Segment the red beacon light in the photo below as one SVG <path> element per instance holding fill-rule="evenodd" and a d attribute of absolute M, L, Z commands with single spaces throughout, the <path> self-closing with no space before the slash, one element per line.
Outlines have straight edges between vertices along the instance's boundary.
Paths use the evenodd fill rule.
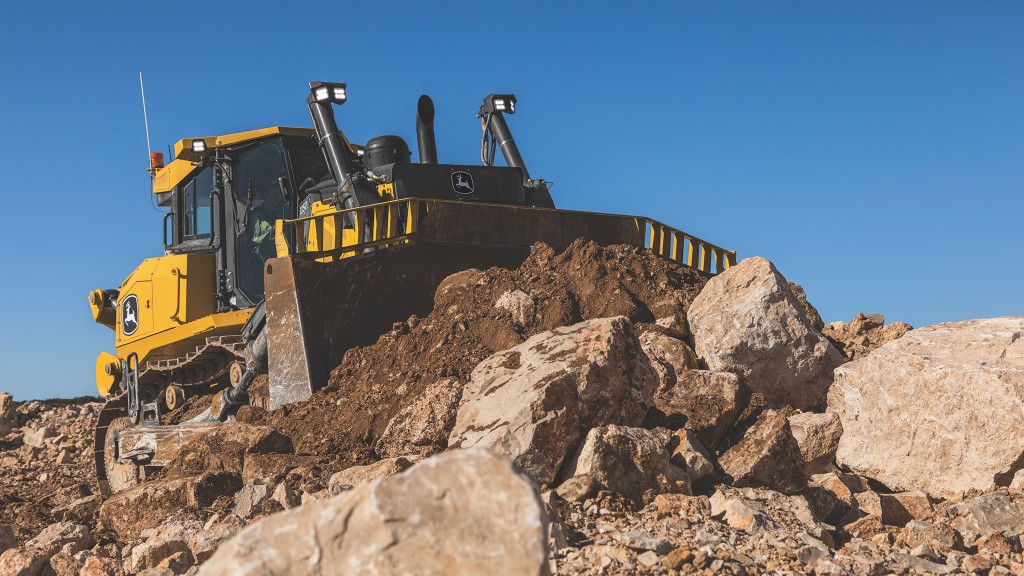
<path fill-rule="evenodd" d="M 165 166 L 164 161 L 164 157 L 162 152 L 150 152 L 150 170 L 154 171 L 162 168 Z"/>

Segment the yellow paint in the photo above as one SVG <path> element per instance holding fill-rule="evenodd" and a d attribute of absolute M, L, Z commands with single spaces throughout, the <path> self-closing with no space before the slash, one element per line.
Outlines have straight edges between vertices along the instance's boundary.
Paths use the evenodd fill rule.
<path fill-rule="evenodd" d="M 105 304 L 103 290 L 99 289 L 90 292 L 88 299 L 94 322 L 107 326 L 108 328 L 115 329 L 116 315 L 116 309 Z"/>
<path fill-rule="evenodd" d="M 179 158 L 169 163 L 163 168 L 159 169 L 154 175 L 153 182 L 153 193 L 165 193 L 171 191 L 197 169 L 197 165 L 192 162 L 185 160 Z"/>
<path fill-rule="evenodd" d="M 133 352 L 138 354 L 141 367 L 151 361 L 173 359 L 192 351 L 209 336 L 238 334 L 251 313 L 247 310 L 216 313 L 215 254 L 175 254 L 145 260 L 119 287 L 118 306 L 114 311 L 116 357 L 101 355 L 97 362 L 97 387 L 101 395 L 109 394 L 113 382 L 103 371 L 103 362 L 124 360 Z M 124 334 L 123 303 L 131 295 L 137 299 L 137 328 L 132 334 Z M 101 310 L 99 318 L 105 319 Z M 94 298 L 90 296 L 91 307 Z"/>
<path fill-rule="evenodd" d="M 313 136 L 316 132 L 311 129 L 274 126 L 265 128 L 218 136 L 196 137 L 181 139 L 174 146 L 175 158 L 195 162 L 199 160 L 202 155 L 192 152 L 192 141 L 201 139 L 205 142 L 207 153 L 216 148 L 226 147 L 267 137 L 279 135 L 290 136 Z"/>
<path fill-rule="evenodd" d="M 286 136 L 313 137 L 316 133 L 313 129 L 277 126 L 218 136 L 210 136 L 186 138 L 180 140 L 174 144 L 175 159 L 154 174 L 153 185 L 153 193 L 169 193 L 198 168 L 196 163 L 205 155 L 218 148 L 228 147 L 268 137 L 281 135 Z M 203 140 L 206 145 L 206 152 L 202 154 L 192 152 L 192 144 L 193 140 Z M 350 143 L 342 132 L 342 137 L 353 155 L 357 155 L 363 147 Z"/>
<path fill-rule="evenodd" d="M 120 359 L 116 356 L 105 352 L 101 352 L 96 360 L 95 373 L 95 377 L 98 391 L 104 396 L 109 394 L 110 389 L 120 380 L 120 368 L 121 364 Z"/>

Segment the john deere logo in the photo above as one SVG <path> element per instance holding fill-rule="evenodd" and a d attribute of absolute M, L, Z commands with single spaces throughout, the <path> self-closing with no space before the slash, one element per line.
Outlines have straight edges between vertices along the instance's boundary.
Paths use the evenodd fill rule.
<path fill-rule="evenodd" d="M 138 328 L 138 301 L 136 295 L 128 295 L 121 304 L 122 322 L 122 331 L 125 336 L 129 336 L 135 333 Z"/>
<path fill-rule="evenodd" d="M 474 191 L 474 183 L 472 177 L 469 173 L 462 171 L 457 171 L 452 173 L 451 178 L 452 186 L 454 191 L 459 194 L 472 194 Z"/>

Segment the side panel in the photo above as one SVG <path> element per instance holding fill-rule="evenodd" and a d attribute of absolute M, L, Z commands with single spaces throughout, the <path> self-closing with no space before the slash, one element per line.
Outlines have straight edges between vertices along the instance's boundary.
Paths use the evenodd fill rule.
<path fill-rule="evenodd" d="M 120 348 L 159 333 L 210 315 L 216 311 L 215 292 L 215 255 L 211 253 L 170 255 L 146 260 L 120 287 L 119 304 L 117 314 L 117 335 L 116 346 Z M 135 304 L 128 301 L 134 296 Z"/>

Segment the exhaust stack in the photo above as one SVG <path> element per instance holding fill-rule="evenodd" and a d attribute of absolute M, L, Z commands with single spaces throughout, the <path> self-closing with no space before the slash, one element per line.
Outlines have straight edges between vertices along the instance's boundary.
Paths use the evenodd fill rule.
<path fill-rule="evenodd" d="M 434 106 L 431 98 L 427 95 L 422 95 L 418 100 L 416 120 L 416 129 L 420 164 L 437 164 L 438 160 L 436 146 L 436 142 L 433 123 L 434 121 Z"/>

